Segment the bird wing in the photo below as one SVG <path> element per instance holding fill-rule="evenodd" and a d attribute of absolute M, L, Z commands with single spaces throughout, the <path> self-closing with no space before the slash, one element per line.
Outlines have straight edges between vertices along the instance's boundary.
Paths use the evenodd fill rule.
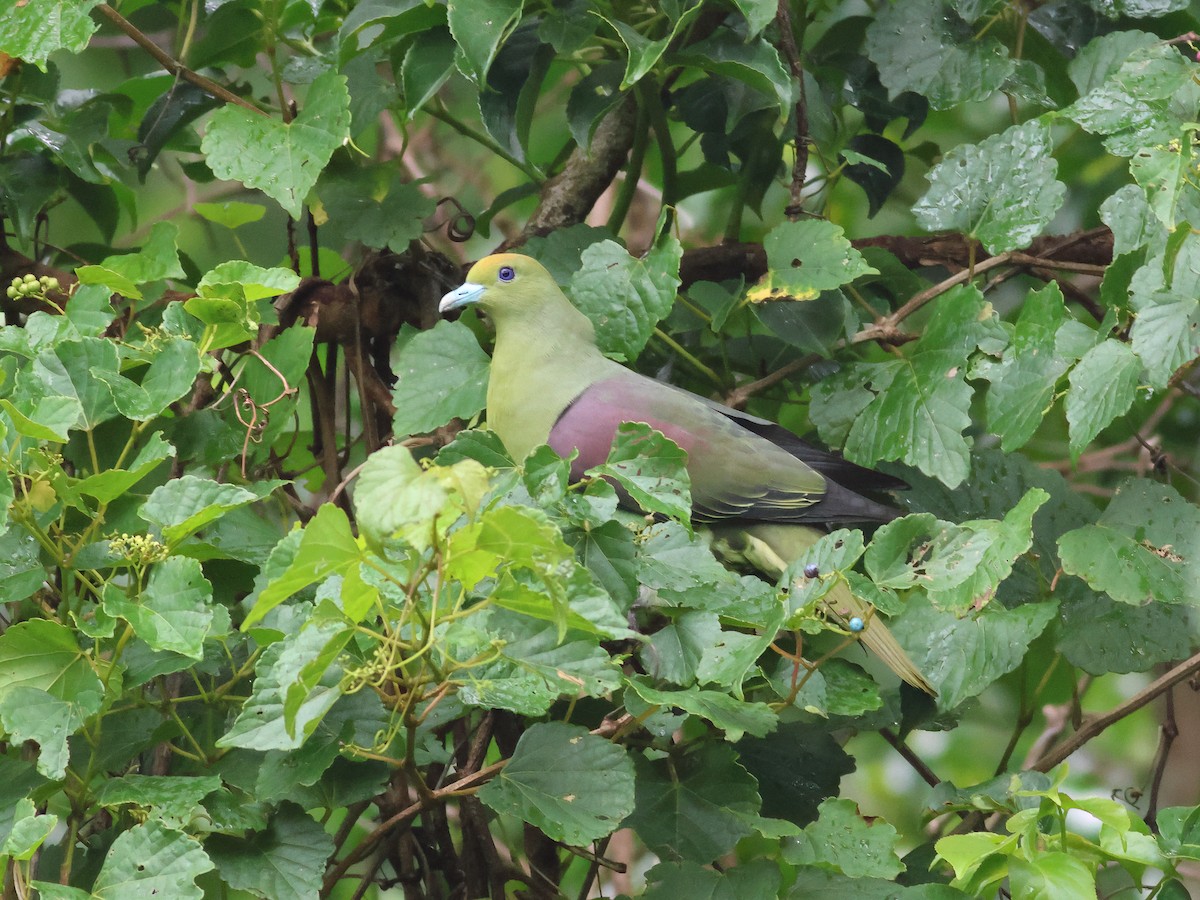
<path fill-rule="evenodd" d="M 823 475 L 819 467 L 837 469 L 833 456 L 813 448 L 779 426 L 725 408 L 677 388 L 625 370 L 618 375 L 593 382 L 566 407 L 552 427 L 548 443 L 563 456 L 579 451 L 572 472 L 574 477 L 606 461 L 616 429 L 623 421 L 643 422 L 662 432 L 687 452 L 695 520 L 699 521 L 824 522 L 887 521 L 899 514 L 895 510 L 857 494 Z"/>

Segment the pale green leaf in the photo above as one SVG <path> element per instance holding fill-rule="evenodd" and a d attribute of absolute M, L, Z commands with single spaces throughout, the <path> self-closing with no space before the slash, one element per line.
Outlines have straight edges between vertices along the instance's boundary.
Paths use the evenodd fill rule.
<path fill-rule="evenodd" d="M 683 247 L 672 237 L 665 237 L 642 259 L 636 259 L 617 243 L 608 240 L 588 246 L 582 253 L 580 268 L 572 277 L 566 289 L 573 302 L 594 322 L 598 346 L 608 355 L 627 360 L 635 360 L 649 339 L 657 322 L 668 314 L 673 306 L 680 281 L 678 275 Z"/>
<path fill-rule="evenodd" d="M 271 116 L 256 114 L 234 104 L 228 104 L 217 110 L 210 119 L 201 147 L 208 164 L 219 178 L 240 181 L 248 187 L 261 190 L 277 202 L 294 218 L 300 218 L 305 198 L 333 153 L 349 136 L 349 97 L 344 76 L 327 71 L 313 81 L 298 116 L 288 124 Z"/>
<path fill-rule="evenodd" d="M 822 292 L 842 286 L 865 274 L 878 274 L 850 244 L 840 227 L 824 220 L 813 219 L 782 223 L 771 230 L 763 241 L 767 256 L 769 271 L 765 279 L 748 292 L 751 301 L 780 300 L 811 300 Z"/>
<path fill-rule="evenodd" d="M 979 39 L 972 28 L 939 0 L 906 0 L 882 7 L 867 28 L 865 49 L 879 69 L 879 77 L 893 98 L 906 90 L 925 95 L 934 109 L 947 109 L 959 104 L 985 99 L 998 90 L 1012 72 L 1014 65 L 1006 49 L 992 35 Z"/>
<path fill-rule="evenodd" d="M 1071 453 L 1076 458 L 1103 429 L 1129 410 L 1133 403 L 1142 370 L 1142 363 L 1129 345 L 1113 339 L 1108 339 L 1087 352 L 1071 372 L 1065 406 L 1069 428 Z"/>
<path fill-rule="evenodd" d="M 1057 164 L 1051 155 L 1052 145 L 1049 125 L 1039 120 L 1032 120 L 990 137 L 975 145 L 960 146 L 949 152 L 929 173 L 930 188 L 913 209 L 918 223 L 929 231 L 945 230 L 962 231 L 978 239 L 993 254 L 1027 246 L 1050 223 L 1063 201 L 1067 188 L 1056 179 Z"/>
<path fill-rule="evenodd" d="M 1070 364 L 1056 352 L 1056 333 L 1067 317 L 1061 289 L 1054 282 L 1039 291 L 1030 291 L 1025 298 L 1010 344 L 1001 363 L 987 374 L 991 384 L 987 393 L 985 406 L 990 430 L 1001 438 L 1001 446 L 1006 452 L 1019 449 L 1032 437 L 1053 403 L 1056 385 Z"/>
<path fill-rule="evenodd" d="M 1097 523 L 1063 534 L 1058 543 L 1064 571 L 1082 578 L 1094 589 L 1104 591 L 1115 600 L 1137 606 L 1153 601 L 1171 604 L 1200 604 L 1200 510 L 1169 486 L 1142 479 L 1133 479 L 1122 485 Z"/>
<path fill-rule="evenodd" d="M 201 900 L 203 893 L 195 883 L 197 877 L 213 868 L 213 864 L 196 839 L 151 820 L 120 833 L 105 858 L 103 866 L 92 887 L 92 896 L 101 900 L 161 900 L 167 896 L 176 900 Z"/>
<path fill-rule="evenodd" d="M 459 66 L 464 75 L 480 85 L 485 83 L 487 73 L 501 45 L 519 20 L 522 7 L 522 0 L 451 0 L 447 9 L 447 17 L 449 28 L 461 52 Z"/>
<path fill-rule="evenodd" d="M 867 823 L 852 800 L 832 798 L 821 803 L 818 821 L 805 827 L 803 835 L 784 840 L 783 857 L 787 862 L 797 865 L 813 865 L 834 870 L 853 877 L 893 878 L 905 869 L 895 849 L 898 839 L 896 829 L 885 822 L 877 821 Z"/>
<path fill-rule="evenodd" d="M 173 651 L 197 660 L 204 658 L 203 643 L 213 623 L 212 586 L 204 576 L 199 561 L 175 555 L 153 566 L 145 588 L 137 598 L 127 599 L 118 592 L 105 592 L 104 609 L 111 616 L 124 618 L 133 628 L 136 635 L 153 649 Z"/>
<path fill-rule="evenodd" d="M 28 2 L 9 2 L 0 7 L 0 52 L 36 65 L 45 73 L 47 58 L 57 50 L 64 49 L 77 54 L 86 47 L 97 26 L 89 14 L 100 0 L 28 0 Z"/>
<path fill-rule="evenodd" d="M 392 394 L 396 410 L 393 420 L 393 432 L 399 436 L 429 432 L 456 418 L 470 419 L 481 411 L 485 405 L 490 362 L 472 332 L 461 322 L 440 321 L 434 328 L 417 332 L 406 329 L 392 352 L 391 366 L 398 378 Z"/>

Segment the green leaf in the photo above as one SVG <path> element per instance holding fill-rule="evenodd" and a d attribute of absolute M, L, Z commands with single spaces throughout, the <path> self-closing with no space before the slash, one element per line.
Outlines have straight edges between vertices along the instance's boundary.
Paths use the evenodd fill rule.
<path fill-rule="evenodd" d="M 1053 402 L 1056 385 L 1069 366 L 1068 362 L 1055 352 L 1056 333 L 1067 317 L 1061 289 L 1053 282 L 1039 291 L 1030 291 L 1025 298 L 1009 348 L 1000 364 L 986 375 L 991 383 L 986 398 L 986 407 L 989 429 L 1001 438 L 1001 448 L 1007 452 L 1019 449 L 1032 437 Z"/>
<path fill-rule="evenodd" d="M 205 842 L 205 846 L 217 868 L 223 882 L 236 890 L 247 891 L 259 897 L 273 898 L 317 896 L 320 892 L 326 861 L 332 857 L 335 849 L 332 838 L 323 827 L 296 806 L 286 803 L 272 817 L 268 828 L 245 837 L 214 835 Z"/>
<path fill-rule="evenodd" d="M 1012 72 L 1014 64 L 1007 51 L 993 36 L 978 38 L 969 24 L 939 0 L 907 0 L 881 8 L 867 28 L 865 50 L 879 68 L 879 78 L 893 98 L 908 90 L 927 96 L 934 109 L 947 109 L 959 104 L 986 99 L 999 89 Z"/>
<path fill-rule="evenodd" d="M 468 458 L 449 465 L 421 468 L 406 448 L 398 446 L 379 450 L 369 459 L 359 477 L 355 495 L 355 506 L 360 533 L 377 547 L 397 538 L 423 551 L 463 513 L 473 516 L 489 486 L 487 472 L 479 462 Z"/>
<path fill-rule="evenodd" d="M 260 221 L 266 213 L 266 208 L 260 204 L 234 201 L 219 202 L 202 202 L 194 203 L 191 208 L 196 213 L 207 220 L 232 230 L 244 225 Z"/>
<path fill-rule="evenodd" d="M 291 750 L 301 747 L 323 717 L 342 695 L 340 685 L 341 667 L 329 665 L 323 669 L 315 686 L 308 689 L 300 678 L 310 664 L 325 658 L 332 643 L 339 653 L 350 633 L 338 622 L 326 622 L 305 628 L 270 645 L 256 664 L 253 690 L 228 732 L 216 741 L 218 747 L 238 747 L 254 750 Z M 295 703 L 289 693 L 294 686 L 300 686 L 301 702 L 296 704 L 293 715 L 285 715 L 285 703 Z"/>
<path fill-rule="evenodd" d="M 260 594 L 241 626 L 243 631 L 248 630 L 280 603 L 304 588 L 335 575 L 347 576 L 356 569 L 365 556 L 351 530 L 348 517 L 341 508 L 331 503 L 325 503 L 305 527 L 298 549 L 288 568 L 273 579 Z M 410 458 L 406 448 L 394 448 Z"/>
<path fill-rule="evenodd" d="M 680 520 L 690 529 L 691 496 L 690 481 L 686 467 L 687 455 L 679 446 L 646 423 L 628 422 L 619 425 L 606 463 L 588 471 L 586 475 L 611 478 L 647 513 L 659 513 Z"/>
<path fill-rule="evenodd" d="M 10 604 L 26 599 L 41 587 L 48 574 L 40 558 L 40 547 L 33 535 L 22 529 L 14 529 L 0 536 L 0 596 L 4 596 Z"/>
<path fill-rule="evenodd" d="M 213 864 L 197 840 L 180 832 L 167 828 L 152 820 L 123 832 L 114 841 L 92 888 L 92 896 L 104 900 L 157 900 L 168 897 L 184 900 L 201 900 L 204 892 L 194 883 L 197 877 L 213 868 Z"/>
<path fill-rule="evenodd" d="M 942 612 L 914 598 L 909 601 L 905 613 L 891 620 L 891 628 L 897 639 L 908 649 L 917 667 L 939 691 L 937 702 L 940 709 L 953 709 L 963 701 L 978 694 L 995 680 L 1016 668 L 1022 661 L 1029 645 L 1046 627 L 1057 611 L 1057 603 L 1029 603 L 1012 610 L 1001 609 L 997 604 L 989 604 L 979 614 L 964 619 Z"/>
<path fill-rule="evenodd" d="M 852 800 L 831 798 L 821 804 L 817 821 L 807 826 L 801 836 L 785 839 L 782 856 L 787 862 L 797 865 L 815 865 L 855 877 L 893 878 L 905 869 L 895 849 L 898 838 L 896 830 L 885 822 L 866 822 Z"/>
<path fill-rule="evenodd" d="M 978 607 L 989 601 L 1002 581 L 1011 574 L 1015 560 L 1030 548 L 1032 541 L 1032 519 L 1037 510 L 1047 502 L 1050 496 L 1046 491 L 1036 487 L 1030 489 L 1000 522 L 974 521 L 964 524 L 974 532 L 968 540 L 980 550 L 976 561 L 969 568 L 969 575 L 964 581 L 944 590 L 932 585 L 926 586 L 929 599 L 937 608 L 964 613 L 972 607 Z"/>
<path fill-rule="evenodd" d="M 86 47 L 97 26 L 90 16 L 90 11 L 100 0 L 30 0 L 23 3 L 5 3 L 0 10 L 0 52 L 33 64 L 45 73 L 48 57 L 57 50 L 64 49 L 77 54 Z"/>
<path fill-rule="evenodd" d="M 45 393 L 52 393 L 77 400 L 82 408 L 80 420 L 75 424 L 88 430 L 118 415 L 109 388 L 94 374 L 100 371 L 113 378 L 120 368 L 115 343 L 101 338 L 88 338 L 76 341 L 66 341 L 45 349 L 36 357 L 31 371 Z"/>
<path fill-rule="evenodd" d="M 172 546 L 215 520 L 228 511 L 251 503 L 270 493 L 276 483 L 266 482 L 256 485 L 254 490 L 230 484 L 221 483 L 191 475 L 184 475 L 154 489 L 138 513 L 141 518 L 159 527 L 166 542 Z"/>
<path fill-rule="evenodd" d="M 1009 878 L 1013 900 L 1035 900 L 1046 897 L 1091 897 L 1096 891 L 1096 876 L 1094 867 L 1067 852 L 1045 851 L 1033 854 L 1028 859 L 1017 854 L 1009 858 Z"/>
<path fill-rule="evenodd" d="M 199 348 L 189 340 L 174 338 L 166 341 L 155 350 L 151 363 L 139 384 L 123 376 L 97 370 L 93 373 L 108 386 L 118 409 L 125 417 L 138 421 L 147 421 L 163 413 L 170 405 L 192 390 L 193 383 L 201 368 Z"/>
<path fill-rule="evenodd" d="M 203 643 L 213 624 L 212 586 L 204 576 L 199 561 L 175 555 L 157 564 L 152 568 L 146 587 L 136 599 L 128 599 L 118 593 L 106 591 L 103 606 L 107 614 L 123 618 L 132 626 L 136 635 L 153 649 L 173 651 L 197 660 L 204 658 Z"/>
<path fill-rule="evenodd" d="M 230 260 L 217 265 L 203 276 L 197 286 L 197 293 L 200 299 L 214 298 L 231 299 L 250 304 L 256 301 L 270 298 L 296 289 L 300 283 L 300 277 L 293 271 L 281 267 L 264 268 L 242 260 Z M 199 315 L 202 321 L 208 321 Z"/>
<path fill-rule="evenodd" d="M 695 3 L 680 15 L 671 17 L 672 21 L 670 31 L 660 39 L 650 40 L 630 25 L 612 17 L 593 11 L 598 16 L 617 32 L 627 51 L 626 71 L 620 86 L 622 92 L 640 81 L 654 66 L 680 30 L 692 20 L 701 8 L 702 3 Z"/>
<path fill-rule="evenodd" d="M 1187 606 L 1153 603 L 1141 606 L 1133 606 L 1113 600 L 1105 595 L 1081 591 L 1079 598 L 1064 599 L 1061 606 L 1062 620 L 1056 645 L 1071 664 L 1094 675 L 1148 671 L 1155 666 L 1187 657 L 1191 652 L 1191 614 Z"/>
<path fill-rule="evenodd" d="M 61 188 L 64 174 L 46 155 L 30 152 L 15 152 L 10 149 L 0 163 L 0 193 L 3 197 L 3 208 L 20 241 L 29 241 L 43 209 Z M 6 43 L 13 38 L 8 32 L 8 21 L 0 13 L 0 43 Z M 30 56 L 23 57 L 34 62 Z"/>
<path fill-rule="evenodd" d="M 69 432 L 78 422 L 82 415 L 82 405 L 77 398 L 58 395 L 40 397 L 37 401 L 23 402 L 20 407 L 7 399 L 0 399 L 0 407 L 8 416 L 16 433 L 40 441 L 64 443 L 68 440 Z"/>
<path fill-rule="evenodd" d="M 447 575 L 460 581 L 468 588 L 476 586 L 485 578 L 495 574 L 500 567 L 526 568 L 537 573 L 550 572 L 565 560 L 574 561 L 574 555 L 563 541 L 561 535 L 545 514 L 536 509 L 504 506 L 487 510 L 478 521 L 452 533 L 444 567 Z"/>
<path fill-rule="evenodd" d="M 1144 191 L 1151 211 L 1163 226 L 1172 232 L 1179 223 L 1179 202 L 1184 191 L 1188 187 L 1192 169 L 1191 144 L 1187 142 L 1181 145 L 1177 144 L 1158 147 L 1145 147 L 1137 151 L 1130 160 L 1130 172 Z"/>
<path fill-rule="evenodd" d="M 951 835 L 936 841 L 937 856 L 949 863 L 956 874 L 955 882 L 968 888 L 973 887 L 982 888 L 1005 877 L 1008 863 L 1014 856 L 1017 841 L 1016 837 L 984 832 L 979 833 Z"/>
<path fill-rule="evenodd" d="M 551 47 L 540 40 L 536 21 L 528 21 L 525 25 L 517 29 L 500 50 L 487 74 L 486 87 L 479 93 L 479 108 L 483 124 L 498 145 L 519 160 L 525 160 L 534 115 L 538 98 L 555 55 Z"/>
<path fill-rule="evenodd" d="M 460 71 L 478 85 L 486 83 L 486 75 L 501 45 L 521 18 L 522 0 L 453 0 L 447 6 L 447 17 L 449 28 L 461 52 L 459 63 Z"/>
<path fill-rule="evenodd" d="M 1155 388 L 1164 389 L 1176 371 L 1200 355 L 1200 298 L 1189 294 L 1163 291 L 1144 297 L 1137 297 L 1137 310 L 1131 333 L 1132 350 L 1146 366 L 1146 380 Z"/>
<path fill-rule="evenodd" d="M 1114 257 L 1129 253 L 1148 245 L 1157 247 L 1165 243 L 1166 231 L 1162 223 L 1152 213 L 1144 190 L 1136 185 L 1126 184 L 1117 190 L 1100 205 L 1100 217 L 1113 233 L 1113 251 Z"/>
<path fill-rule="evenodd" d="M 1159 831 L 1159 842 L 1163 852 L 1171 858 L 1181 859 L 1200 860 L 1200 807 L 1170 807 L 1159 810 L 1156 821 Z"/>
<path fill-rule="evenodd" d="M 845 453 L 851 460 L 870 466 L 881 460 L 900 459 L 954 488 L 968 476 L 969 446 L 963 432 L 971 422 L 968 413 L 972 391 L 965 379 L 965 353 L 974 348 L 961 345 L 974 334 L 980 321 L 991 312 L 976 288 L 963 286 L 949 291 L 936 308 L 925 333 L 906 357 L 889 362 L 860 366 L 861 379 L 876 395 L 855 419 L 846 438 Z M 953 340 L 942 338 L 954 334 Z"/>
<path fill-rule="evenodd" d="M 1110 338 L 1088 351 L 1069 375 L 1069 388 L 1065 403 L 1070 436 L 1070 448 L 1073 457 L 1077 458 L 1099 432 L 1129 410 L 1133 403 L 1142 370 L 1142 363 L 1128 345 Z"/>
<path fill-rule="evenodd" d="M 757 779 L 762 797 L 762 815 L 787 820 L 803 826 L 817 817 L 819 804 L 826 798 L 837 794 L 841 778 L 855 770 L 855 761 L 828 732 L 817 726 L 796 722 L 783 722 L 773 733 L 761 738 L 748 737 L 739 742 L 737 748 L 741 764 Z"/>
<path fill-rule="evenodd" d="M 94 702 L 83 698 L 87 695 L 94 695 L 96 704 L 103 692 L 103 686 L 79 646 L 71 630 L 57 623 L 42 619 L 32 619 L 9 626 L 0 637 L 0 698 L 9 690 L 24 686 L 42 689 L 62 701 L 83 703 L 90 707 Z"/>
<path fill-rule="evenodd" d="M 749 28 L 748 37 L 754 38 L 773 21 L 778 11 L 778 6 L 771 0 L 733 0 L 736 6 L 746 19 Z"/>
<path fill-rule="evenodd" d="M 793 102 L 793 81 L 774 46 L 762 38 L 747 41 L 733 29 L 721 27 L 705 40 L 689 45 L 671 58 L 672 62 L 695 67 L 699 70 L 726 76 L 736 80 L 763 94 L 774 97 L 781 111 L 790 108 Z"/>
<path fill-rule="evenodd" d="M 240 181 L 248 187 L 261 190 L 277 202 L 296 220 L 301 216 L 304 200 L 333 153 L 349 136 L 349 97 L 345 76 L 326 71 L 313 81 L 299 115 L 289 123 L 251 112 L 234 104 L 226 104 L 212 115 L 201 145 L 208 164 L 219 178 Z"/>
<path fill-rule="evenodd" d="M 455 43 L 448 29 L 438 28 L 417 35 L 405 56 L 400 69 L 400 77 L 406 111 L 410 120 L 431 99 L 447 80 L 454 69 Z"/>
<path fill-rule="evenodd" d="M 521 735 L 511 758 L 501 772 L 478 792 L 479 799 L 497 812 L 514 816 L 538 828 L 552 839 L 579 847 L 611 834 L 634 808 L 634 767 L 624 749 L 577 726 L 552 722 L 533 725 Z"/>
<path fill-rule="evenodd" d="M 99 805 L 114 809 L 128 805 L 154 811 L 159 817 L 167 817 L 184 823 L 203 798 L 222 788 L 220 776 L 212 775 L 191 777 L 182 775 L 160 776 L 128 774 L 121 777 L 104 781 L 96 793 L 95 800 Z"/>
<path fill-rule="evenodd" d="M 559 697 L 606 696 L 619 686 L 619 671 L 609 653 L 599 645 L 595 634 L 571 629 L 560 639 L 557 627 L 550 622 L 532 622 L 526 616 L 503 609 L 487 617 L 485 631 L 477 635 L 475 643 L 464 643 L 459 654 L 464 660 L 486 651 L 498 657 L 495 662 L 470 668 L 461 678 L 460 695 L 465 703 L 486 708 L 505 708 L 531 715 L 543 715 Z"/>
<path fill-rule="evenodd" d="M 1142 479 L 1131 479 L 1122 485 L 1097 523 L 1063 534 L 1058 543 L 1064 571 L 1084 579 L 1093 589 L 1105 591 L 1115 600 L 1137 606 L 1150 602 L 1200 604 L 1200 510 L 1169 486 Z"/>
<path fill-rule="evenodd" d="M 691 862 L 661 862 L 646 872 L 647 888 L 640 896 L 647 900 L 674 900 L 684 897 L 707 900 L 740 900 L 744 898 L 762 898 L 779 896 L 782 878 L 779 866 L 770 859 L 756 859 L 731 867 L 724 867 L 719 871 Z"/>
<path fill-rule="evenodd" d="M 718 642 L 721 631 L 719 617 L 714 613 L 698 611 L 688 611 L 679 616 L 669 624 L 650 635 L 648 641 L 639 651 L 639 658 L 646 672 L 657 681 L 667 681 L 680 686 L 689 686 L 697 681 L 697 670 L 706 650 Z"/>
<path fill-rule="evenodd" d="M 653 762 L 637 755 L 636 807 L 626 824 L 634 830 L 652 852 L 662 859 L 686 860 L 706 864 L 733 849 L 739 840 L 754 832 L 752 822 L 757 816 L 761 804 L 755 779 L 738 763 L 734 748 L 722 743 L 704 743 L 691 752 L 674 754 L 669 758 Z"/>
<path fill-rule="evenodd" d="M 1056 179 L 1057 163 L 1051 156 L 1052 144 L 1049 125 L 1039 120 L 1032 120 L 990 137 L 975 145 L 960 146 L 949 152 L 929 173 L 930 188 L 912 210 L 918 222 L 924 229 L 962 231 L 980 240 L 989 251 L 995 254 L 1027 246 L 1051 221 L 1061 205 L 1066 193 L 1066 187 Z"/>
<path fill-rule="evenodd" d="M 182 278 L 186 276 L 179 260 L 177 245 L 178 227 L 168 222 L 158 222 L 154 226 L 144 246 L 138 252 L 110 256 L 98 265 L 78 267 L 74 272 L 81 283 L 102 285 L 131 299 L 143 299 L 142 293 L 137 286 L 170 278 Z"/>
<path fill-rule="evenodd" d="M 88 693 L 78 695 L 69 701 L 57 698 L 43 689 L 27 686 L 15 686 L 7 689 L 0 696 L 0 722 L 5 730 L 16 742 L 35 741 L 39 749 L 37 763 L 37 771 L 51 780 L 63 779 L 69 758 L 68 738 L 81 729 L 88 716 L 100 708 L 100 694 Z"/>
<path fill-rule="evenodd" d="M 1189 75 L 1191 66 L 1176 49 L 1149 33 L 1137 31 L 1118 31 L 1092 40 L 1069 65 L 1068 70 L 1080 91 L 1080 98 L 1062 112 L 1089 132 L 1106 135 L 1105 146 L 1112 153 L 1128 156 L 1156 144 L 1164 144 L 1178 136 L 1180 121 L 1177 109 L 1195 102 L 1196 92 Z"/>
<path fill-rule="evenodd" d="M 685 690 L 664 690 L 653 687 L 643 675 L 627 679 L 627 685 L 646 703 L 673 709 L 678 709 L 707 720 L 724 731 L 727 740 L 736 743 L 746 734 L 761 738 L 774 729 L 778 721 L 776 713 L 766 703 L 741 701 L 721 691 L 692 688 Z"/>
<path fill-rule="evenodd" d="M 176 451 L 172 445 L 163 440 L 159 432 L 155 432 L 140 449 L 126 469 L 108 469 L 68 485 L 66 489 L 59 488 L 59 494 L 66 502 L 75 503 L 81 495 L 92 497 L 102 503 L 110 503 L 130 490 L 168 459 L 175 457 Z"/>
<path fill-rule="evenodd" d="M 397 253 L 405 253 L 410 242 L 420 237 L 424 230 L 424 220 L 435 212 L 436 205 L 433 199 L 426 196 L 416 182 L 403 181 L 393 167 L 361 167 L 331 178 L 323 178 L 316 189 L 330 224 L 347 240 L 360 242 L 371 248 L 388 248 Z"/>
<path fill-rule="evenodd" d="M 812 300 L 822 292 L 842 286 L 865 274 L 878 274 L 849 243 L 840 227 L 828 221 L 815 219 L 781 223 L 771 230 L 763 241 L 767 256 L 769 271 L 765 279 L 747 293 L 748 299 L 757 302 L 768 300 Z"/>
<path fill-rule="evenodd" d="M 575 272 L 567 286 L 567 291 L 575 305 L 594 322 L 598 346 L 608 355 L 627 360 L 636 359 L 648 340 L 657 322 L 671 311 L 680 281 L 678 274 L 683 251 L 679 242 L 672 237 L 665 237 L 642 259 L 636 259 L 611 239 L 593 244 L 582 252 L 580 269 Z"/>
<path fill-rule="evenodd" d="M 8 857 L 15 860 L 28 860 L 57 826 L 58 818 L 55 814 L 38 814 L 32 801 L 22 797 L 11 810 L 11 826 L 3 836 L 3 840 L 0 844 L 0 857 Z"/>
<path fill-rule="evenodd" d="M 429 432 L 457 417 L 470 420 L 485 406 L 490 362 L 470 329 L 461 322 L 440 321 L 433 329 L 414 332 L 406 328 L 392 352 L 391 366 L 398 378 L 392 394 L 396 410 L 393 420 L 393 432 L 399 436 Z"/>

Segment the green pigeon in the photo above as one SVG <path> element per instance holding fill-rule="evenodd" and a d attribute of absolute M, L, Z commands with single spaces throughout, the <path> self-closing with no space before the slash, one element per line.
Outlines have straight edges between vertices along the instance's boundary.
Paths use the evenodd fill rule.
<path fill-rule="evenodd" d="M 686 450 L 695 522 L 710 525 L 726 556 L 743 561 L 776 578 L 823 534 L 811 525 L 890 521 L 900 513 L 842 485 L 839 480 L 871 492 L 905 487 L 899 479 L 852 464 L 841 457 L 813 447 L 780 426 L 631 371 L 599 351 L 592 322 L 570 302 L 546 269 L 532 258 L 517 254 L 496 254 L 479 261 L 469 270 L 466 283 L 442 297 L 439 307 L 442 314 L 472 306 L 491 318 L 496 334 L 487 398 L 487 421 L 517 461 L 543 443 L 565 457 L 576 451 L 572 478 L 606 461 L 616 429 L 624 422 L 645 422 Z M 932 694 L 936 693 L 879 618 L 840 581 L 825 597 L 827 611 L 858 637 L 904 681 Z"/>

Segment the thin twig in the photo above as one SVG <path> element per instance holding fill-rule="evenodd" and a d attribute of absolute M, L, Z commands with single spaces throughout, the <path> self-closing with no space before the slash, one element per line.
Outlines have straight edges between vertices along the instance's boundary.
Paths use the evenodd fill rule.
<path fill-rule="evenodd" d="M 1200 653 L 1197 653 L 1156 680 L 1128 700 L 1106 713 L 1084 719 L 1077 731 L 1064 741 L 1052 748 L 1032 765 L 1031 769 L 1044 772 L 1064 761 L 1076 751 L 1116 722 L 1146 705 L 1173 686 L 1200 671 Z"/>
<path fill-rule="evenodd" d="M 850 344 L 856 344 L 876 340 L 890 340 L 895 334 L 900 323 L 930 301 L 954 287 L 968 281 L 973 276 L 1011 262 L 1012 252 L 1007 252 L 979 262 L 974 265 L 973 269 L 969 268 L 954 274 L 935 285 L 916 294 L 895 312 L 862 329 L 850 339 Z"/>
<path fill-rule="evenodd" d="M 797 100 L 795 106 L 795 155 L 789 192 L 789 204 L 785 211 L 789 219 L 796 220 L 802 212 L 802 189 L 806 179 L 808 160 L 808 124 L 804 83 L 804 74 L 791 17 L 791 0 L 778 0 L 776 19 L 780 37 L 779 44 L 787 61 L 791 74 L 797 85 Z"/>
<path fill-rule="evenodd" d="M 750 397 L 777 384 L 793 374 L 806 368 L 819 361 L 821 357 L 816 354 L 810 354 L 805 356 L 792 360 L 777 370 L 759 379 L 739 386 L 728 392 L 724 400 L 727 405 L 735 409 L 741 409 Z"/>
<path fill-rule="evenodd" d="M 928 784 L 932 787 L 936 787 L 942 781 L 923 760 L 894 733 L 889 728 L 880 728 L 879 733 L 922 778 Z"/>
<path fill-rule="evenodd" d="M 1165 708 L 1160 733 L 1160 738 L 1153 765 L 1148 804 L 1145 820 L 1153 831 L 1158 832 L 1156 820 L 1159 804 L 1160 790 L 1171 748 L 1179 733 L 1175 712 L 1175 706 L 1173 689 L 1168 689 L 1165 695 Z"/>
<path fill-rule="evenodd" d="M 105 3 L 98 6 L 99 11 L 157 61 L 167 71 L 195 85 L 213 96 L 226 102 L 235 104 L 260 115 L 268 116 L 268 113 L 235 94 L 216 82 L 190 69 L 175 59 L 159 47 L 144 33 L 126 19 L 110 5 Z"/>

